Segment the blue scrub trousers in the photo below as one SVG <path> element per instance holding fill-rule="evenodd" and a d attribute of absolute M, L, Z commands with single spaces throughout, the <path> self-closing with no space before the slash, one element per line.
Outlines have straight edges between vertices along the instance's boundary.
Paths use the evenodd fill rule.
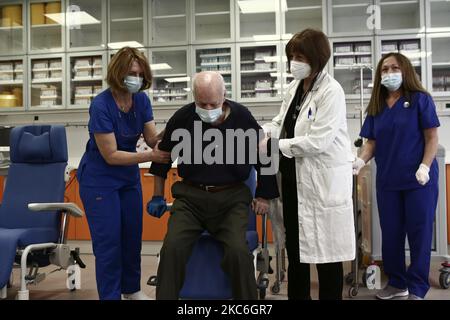
<path fill-rule="evenodd" d="M 121 300 L 121 294 L 130 294 L 140 290 L 141 270 L 142 221 L 142 214 L 143 210 L 141 185 L 139 184 L 117 188 L 108 188 L 80 186 L 80 194 L 85 210 L 90 230 L 95 258 L 97 287 L 100 300 Z"/>
<path fill-rule="evenodd" d="M 389 279 L 388 284 L 399 289 L 408 288 L 409 293 L 423 298 L 429 289 L 429 275 L 432 239 L 433 228 L 438 196 L 438 187 L 436 183 L 420 188 L 407 190 L 393 191 L 377 190 L 377 198 L 382 236 L 382 254 L 384 269 Z M 408 237 L 410 252 L 411 263 L 407 271 L 405 263 L 405 236 Z"/>

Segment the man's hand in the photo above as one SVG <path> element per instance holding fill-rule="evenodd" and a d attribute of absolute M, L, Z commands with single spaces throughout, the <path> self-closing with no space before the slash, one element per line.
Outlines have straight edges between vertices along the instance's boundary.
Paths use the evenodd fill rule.
<path fill-rule="evenodd" d="M 159 140 L 153 149 L 150 153 L 151 157 L 150 160 L 154 162 L 161 163 L 170 163 L 171 157 L 171 156 L 170 152 L 163 151 L 158 148 L 159 142 Z"/>
<path fill-rule="evenodd" d="M 147 206 L 147 210 L 148 214 L 157 218 L 159 218 L 164 215 L 164 214 L 167 210 L 167 205 L 166 200 L 162 197 L 164 196 L 153 196 L 151 200 L 151 201 L 148 202 Z"/>
<path fill-rule="evenodd" d="M 259 197 L 254 199 L 253 200 L 251 206 L 253 211 L 258 215 L 263 215 L 268 213 L 269 205 L 269 201 L 265 199 Z"/>

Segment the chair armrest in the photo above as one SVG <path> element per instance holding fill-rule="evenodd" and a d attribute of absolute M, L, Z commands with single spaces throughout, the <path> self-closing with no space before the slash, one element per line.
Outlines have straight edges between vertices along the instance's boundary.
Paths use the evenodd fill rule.
<path fill-rule="evenodd" d="M 82 210 L 74 203 L 30 203 L 29 202 L 28 207 L 31 211 L 52 211 L 56 210 L 61 211 L 65 211 L 69 213 L 71 215 L 75 217 L 82 217 L 84 214 Z"/>

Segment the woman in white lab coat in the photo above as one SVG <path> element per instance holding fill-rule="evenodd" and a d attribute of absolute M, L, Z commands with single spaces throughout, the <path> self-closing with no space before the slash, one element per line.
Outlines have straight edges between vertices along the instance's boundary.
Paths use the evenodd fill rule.
<path fill-rule="evenodd" d="M 316 264 L 319 280 L 319 299 L 342 300 L 343 280 L 342 261 L 353 260 L 355 256 L 355 242 L 352 197 L 352 162 L 353 158 L 350 141 L 347 130 L 345 97 L 341 85 L 324 70 L 330 56 L 330 47 L 326 35 L 320 31 L 307 29 L 294 35 L 286 46 L 286 52 L 291 72 L 295 80 L 290 84 L 279 113 L 271 122 L 263 126 L 266 134 L 272 138 L 271 143 L 275 143 L 277 137 L 280 151 L 280 168 L 279 175 L 282 199 L 283 216 L 286 233 L 286 246 L 288 257 L 288 299 L 310 299 L 310 263 Z"/>

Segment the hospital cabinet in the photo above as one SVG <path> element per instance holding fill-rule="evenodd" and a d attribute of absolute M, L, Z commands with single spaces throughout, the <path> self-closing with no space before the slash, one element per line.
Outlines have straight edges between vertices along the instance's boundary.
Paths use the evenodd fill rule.
<path fill-rule="evenodd" d="M 151 13 L 150 24 L 150 37 L 149 42 L 152 46 L 159 45 L 171 45 L 188 44 L 188 11 L 189 9 L 187 0 L 174 0 L 170 1 L 164 0 L 152 0 L 149 5 L 151 5 L 150 11 Z"/>

